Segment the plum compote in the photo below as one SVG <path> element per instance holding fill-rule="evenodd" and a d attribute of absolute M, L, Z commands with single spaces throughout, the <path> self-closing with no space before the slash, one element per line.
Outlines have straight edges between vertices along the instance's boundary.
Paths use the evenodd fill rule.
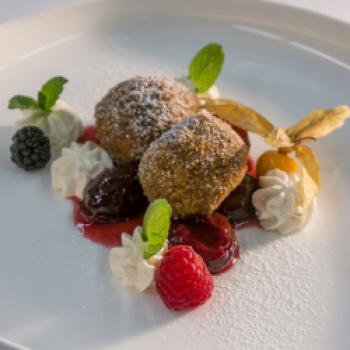
<path fill-rule="evenodd" d="M 258 189 L 258 182 L 256 178 L 248 174 L 246 174 L 243 180 L 239 186 L 226 198 L 219 208 L 218 211 L 230 220 L 231 224 L 238 225 L 243 225 L 255 220 L 256 220 L 256 214 L 255 209 L 252 203 L 252 193 Z"/>
<path fill-rule="evenodd" d="M 214 274 L 222 272 L 234 264 L 235 260 L 239 258 L 239 249 L 234 230 L 229 221 L 221 214 L 216 212 L 207 216 L 173 220 L 171 231 L 169 237 L 169 246 L 182 245 L 190 245 L 203 259 L 208 267 L 209 271 Z"/>
<path fill-rule="evenodd" d="M 129 164 L 127 165 L 119 165 L 115 168 L 111 169 L 107 169 L 95 178 L 90 181 L 86 187 L 83 194 L 83 199 L 80 205 L 81 213 L 87 222 L 92 223 L 113 223 L 129 219 L 143 213 L 149 203 L 144 195 L 140 184 L 137 177 L 137 167 L 133 165 Z"/>

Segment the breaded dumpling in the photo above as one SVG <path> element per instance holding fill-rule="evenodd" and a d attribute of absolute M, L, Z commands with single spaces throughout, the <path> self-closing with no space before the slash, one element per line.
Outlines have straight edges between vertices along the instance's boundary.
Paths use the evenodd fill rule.
<path fill-rule="evenodd" d="M 112 88 L 102 100 L 96 105 L 95 114 L 98 137 L 101 145 L 116 162 L 138 162 L 144 152 L 152 142 L 173 125 L 179 121 L 189 117 L 197 111 L 197 103 L 196 96 L 186 87 L 169 77 L 138 76 L 120 83 Z"/>
<path fill-rule="evenodd" d="M 209 214 L 218 208 L 222 202 L 241 182 L 246 172 L 247 156 L 248 152 L 247 147 L 238 134 L 232 129 L 230 125 L 205 111 L 200 111 L 197 115 L 178 123 L 151 144 L 142 157 L 139 167 L 139 178 L 144 191 L 149 200 L 153 200 L 157 198 L 164 198 L 168 200 L 174 211 L 175 215 L 182 216 Z"/>

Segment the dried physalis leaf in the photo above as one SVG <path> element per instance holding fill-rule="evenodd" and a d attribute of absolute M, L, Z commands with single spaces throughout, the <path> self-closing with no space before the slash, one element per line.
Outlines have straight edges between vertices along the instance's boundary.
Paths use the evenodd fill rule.
<path fill-rule="evenodd" d="M 316 157 L 312 150 L 307 146 L 303 144 L 298 144 L 300 145 L 295 146 L 295 154 L 313 181 L 318 188 L 320 187 L 320 170 L 318 162 Z"/>
<path fill-rule="evenodd" d="M 294 146 L 294 144 L 290 139 L 285 130 L 286 129 L 280 128 L 275 128 L 264 138 L 266 143 L 273 147 L 279 148 L 292 147 Z"/>
<path fill-rule="evenodd" d="M 319 109 L 314 111 L 308 116 L 291 128 L 287 129 L 287 133 L 293 141 L 297 142 L 298 140 L 309 139 L 319 139 L 327 135 L 337 129 L 343 126 L 344 122 L 350 115 L 350 109 L 347 105 L 342 105 L 326 110 Z"/>
<path fill-rule="evenodd" d="M 220 118 L 236 126 L 248 131 L 264 136 L 268 135 L 273 129 L 273 125 L 263 116 L 254 110 L 249 107 L 239 103 L 233 101 L 228 99 L 200 99 L 200 106 L 205 109 L 216 115 Z"/>
<path fill-rule="evenodd" d="M 303 130 L 311 124 L 311 123 L 320 119 L 324 113 L 324 109 L 316 109 L 310 114 L 305 117 L 296 124 L 290 128 L 286 129 L 286 133 L 288 134 L 291 139 L 297 139 L 297 135 Z"/>
<path fill-rule="evenodd" d="M 299 195 L 297 204 L 301 206 L 305 209 L 310 207 L 314 200 L 316 198 L 319 191 L 319 188 L 313 180 L 306 169 L 303 167 L 301 167 L 301 178 L 299 183 L 298 181 L 298 191 Z"/>
<path fill-rule="evenodd" d="M 320 187 L 320 171 L 318 162 L 316 157 L 312 150 L 301 142 L 309 139 L 317 140 L 321 138 L 341 127 L 346 119 L 350 117 L 350 107 L 343 105 L 326 110 L 322 109 L 318 109 L 314 111 L 292 127 L 287 129 L 280 128 L 276 128 L 262 115 L 250 108 L 244 105 L 228 99 L 199 99 L 199 105 L 226 121 L 245 130 L 261 135 L 270 146 L 277 148 L 283 153 L 287 154 L 294 151 L 302 166 L 301 172 L 300 191 L 300 205 L 309 206 L 317 195 Z"/>

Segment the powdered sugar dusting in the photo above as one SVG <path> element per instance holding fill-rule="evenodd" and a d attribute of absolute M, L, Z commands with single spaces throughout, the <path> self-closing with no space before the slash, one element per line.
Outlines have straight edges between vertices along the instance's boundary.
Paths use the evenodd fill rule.
<path fill-rule="evenodd" d="M 247 149 L 242 140 L 228 124 L 203 110 L 197 115 L 178 123 L 151 144 L 149 148 L 142 157 L 139 169 L 140 179 L 145 193 L 150 200 L 158 198 L 166 198 L 172 206 L 177 215 L 208 214 L 217 208 L 228 194 L 242 181 L 246 168 Z"/>
<path fill-rule="evenodd" d="M 319 276 L 320 267 L 325 267 L 325 263 L 317 259 L 313 251 L 325 248 L 322 241 L 302 239 L 304 235 L 283 237 L 257 229 L 240 232 L 239 237 L 242 250 L 242 258 L 234 269 L 222 275 L 215 277 L 215 286 L 214 295 L 207 310 L 199 310 L 192 319 L 189 327 L 190 339 L 188 343 L 188 349 L 195 349 L 195 339 L 205 336 L 215 338 L 215 349 L 289 349 L 294 350 L 309 349 L 310 344 L 321 338 L 327 316 L 327 310 L 324 304 L 327 295 L 325 291 L 332 288 L 331 280 L 326 286 L 324 276 Z M 317 288 L 322 284 L 324 288 Z M 275 343 L 270 344 L 273 338 Z"/>
<path fill-rule="evenodd" d="M 139 76 L 122 82 L 110 90 L 107 94 L 96 106 L 95 114 L 99 134 L 102 145 L 109 151 L 116 160 L 138 160 L 149 144 L 159 136 L 172 125 L 181 120 L 189 117 L 197 110 L 197 103 L 195 95 L 188 89 L 171 78 L 166 76 L 159 77 L 147 76 Z"/>
<path fill-rule="evenodd" d="M 341 276 L 330 278 L 319 273 L 323 270 L 327 270 L 325 266 L 339 254 L 341 260 L 345 255 L 338 252 L 336 242 L 332 247 L 333 251 L 329 253 L 332 231 L 326 240 L 324 231 L 334 228 L 335 218 L 331 214 L 334 207 L 342 207 L 336 200 L 347 193 L 337 185 L 343 182 L 345 178 L 338 178 L 333 182 L 324 176 L 322 190 L 325 194 L 320 201 L 323 205 L 330 204 L 320 212 L 325 220 L 298 236 L 283 237 L 258 230 L 248 230 L 240 233 L 238 237 L 242 248 L 241 257 L 234 269 L 222 275 L 215 277 L 214 297 L 206 304 L 195 310 L 179 315 L 168 312 L 175 320 L 169 323 L 163 322 L 163 315 L 167 313 L 157 295 L 142 296 L 140 303 L 140 313 L 129 311 L 128 307 L 139 300 L 132 294 L 124 293 L 120 301 L 131 314 L 134 320 L 129 328 L 137 328 L 137 320 L 141 319 L 145 313 L 149 312 L 152 325 L 156 324 L 156 329 L 149 330 L 134 337 L 128 336 L 128 341 L 117 343 L 117 347 L 123 349 L 152 347 L 177 348 L 181 345 L 183 349 L 190 350 L 203 349 L 203 344 L 207 344 L 207 349 L 254 350 L 295 349 L 302 350 L 327 348 L 321 346 L 326 323 L 330 321 L 329 310 L 330 304 L 328 289 L 335 291 L 333 296 L 338 297 L 337 289 L 344 288 L 344 284 L 334 285 Z M 93 63 L 77 66 L 64 73 L 71 78 L 72 85 L 77 81 L 88 88 L 83 92 L 73 89 L 67 99 L 87 115 L 91 115 L 93 103 L 105 93 L 107 87 L 118 81 L 140 73 L 154 73 L 175 72 L 181 64 L 173 65 L 170 59 L 155 63 L 144 55 L 140 57 L 137 52 L 130 53 L 128 48 L 116 47 L 115 40 L 111 40 L 110 47 L 113 53 L 100 54 Z M 118 319 L 116 310 L 112 318 L 108 318 L 108 309 L 114 310 L 113 305 L 119 306 L 117 298 L 112 298 L 119 292 L 118 285 L 108 285 L 111 276 L 100 274 L 106 281 L 113 307 L 107 306 L 101 314 L 101 320 L 112 319 L 117 325 Z M 322 149 L 322 169 L 330 169 L 335 164 L 331 154 L 323 154 L 328 149 Z M 75 247 L 93 250 L 93 245 L 82 246 L 80 240 Z M 86 265 L 86 260 L 77 259 L 78 263 L 83 261 L 85 272 L 87 266 L 94 267 L 94 261 Z M 340 241 L 338 232 L 331 240 Z M 316 212 L 311 225 L 319 219 Z M 320 259 L 322 250 L 329 251 Z M 111 332 L 117 334 L 116 326 L 113 326 Z M 231 93 L 240 93 L 239 87 Z M 326 183 L 331 185 L 327 192 Z M 230 87 L 233 81 L 227 81 Z M 343 228 L 342 237 L 346 234 Z"/>

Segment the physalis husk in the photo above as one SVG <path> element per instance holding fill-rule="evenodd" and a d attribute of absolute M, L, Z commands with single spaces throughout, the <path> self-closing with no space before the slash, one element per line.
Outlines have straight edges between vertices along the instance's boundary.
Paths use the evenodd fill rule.
<path fill-rule="evenodd" d="M 276 127 L 265 117 L 251 108 L 240 103 L 227 99 L 199 99 L 199 107 L 206 109 L 222 119 L 236 126 L 259 135 L 271 146 L 277 148 L 282 152 L 287 154 L 293 151 L 301 164 L 301 171 L 300 192 L 301 196 L 299 204 L 305 207 L 309 206 L 317 195 L 320 187 L 320 168 L 316 157 L 312 150 L 303 143 L 308 140 L 317 140 L 329 134 L 338 128 L 342 127 L 345 121 L 350 115 L 350 108 L 345 105 L 338 106 L 330 109 L 317 109 L 305 117 L 295 125 L 287 129 Z"/>

